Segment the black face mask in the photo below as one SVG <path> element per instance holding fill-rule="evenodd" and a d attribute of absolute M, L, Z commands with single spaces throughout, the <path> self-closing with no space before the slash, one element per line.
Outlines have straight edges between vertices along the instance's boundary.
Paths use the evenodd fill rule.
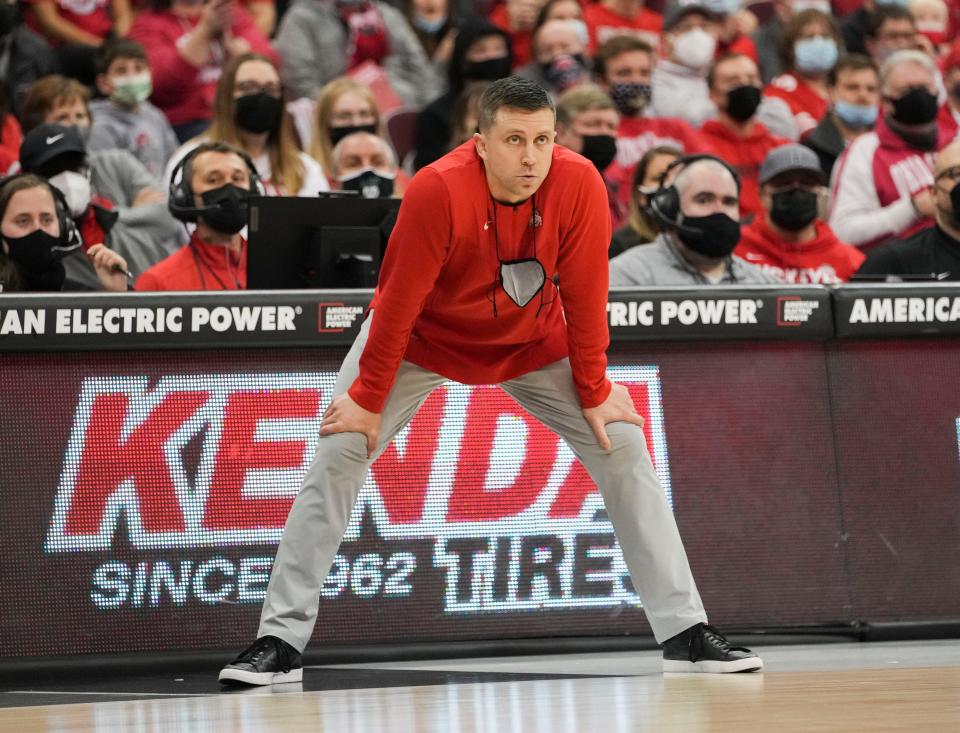
<path fill-rule="evenodd" d="M 65 270 L 62 261 L 63 254 L 60 239 L 52 236 L 40 228 L 25 236 L 16 238 L 4 237 L 9 249 L 9 257 L 16 263 L 30 290 L 35 291 L 61 291 L 65 277 Z"/>
<path fill-rule="evenodd" d="M 754 116 L 761 101 L 762 94 L 760 88 L 749 85 L 735 87 L 727 93 L 726 113 L 733 119 L 739 122 L 745 122 Z"/>
<path fill-rule="evenodd" d="M 206 210 L 199 213 L 199 218 L 215 231 L 227 234 L 236 234 L 248 223 L 248 206 L 249 192 L 232 184 L 228 184 L 219 188 L 208 191 L 201 195 L 203 206 Z"/>
<path fill-rule="evenodd" d="M 509 76 L 511 72 L 511 60 L 509 56 L 487 59 L 482 61 L 466 62 L 464 68 L 463 76 L 468 80 L 473 81 L 495 81 Z"/>
<path fill-rule="evenodd" d="M 550 62 L 542 64 L 542 72 L 547 83 L 555 89 L 562 92 L 580 82 L 586 69 L 586 60 L 583 54 L 564 54 Z"/>
<path fill-rule="evenodd" d="M 238 126 L 245 131 L 258 134 L 273 131 L 279 127 L 283 110 L 283 101 L 263 92 L 254 94 L 243 96 L 235 100 L 235 119 Z"/>
<path fill-rule="evenodd" d="M 383 176 L 371 169 L 364 169 L 348 177 L 340 180 L 342 190 L 351 190 L 359 192 L 362 198 L 387 198 L 392 196 L 394 188 L 394 179 Z"/>
<path fill-rule="evenodd" d="M 608 135 L 582 135 L 583 145 L 581 153 L 584 157 L 591 161 L 600 172 L 604 171 L 613 161 L 616 155 L 617 150 L 615 137 Z"/>
<path fill-rule="evenodd" d="M 730 255 L 740 239 L 740 222 L 722 213 L 716 213 L 708 216 L 696 217 L 683 217 L 681 225 L 677 230 L 677 234 L 681 242 L 695 252 L 706 257 L 719 259 Z"/>
<path fill-rule="evenodd" d="M 377 129 L 375 124 L 369 124 L 367 125 L 353 125 L 329 128 L 329 137 L 332 145 L 334 146 L 344 138 L 350 135 L 359 132 L 364 132 L 376 135 Z"/>
<path fill-rule="evenodd" d="M 898 99 L 889 99 L 895 109 L 892 115 L 893 120 L 905 125 L 919 125 L 931 123 L 935 120 L 938 112 L 937 96 L 929 92 L 925 87 L 914 87 Z"/>
<path fill-rule="evenodd" d="M 794 188 L 784 191 L 778 191 L 772 195 L 772 205 L 770 211 L 770 217 L 774 224 L 783 229 L 790 231 L 800 231 L 813 222 L 817 218 L 819 198 L 817 193 L 799 188 Z"/>

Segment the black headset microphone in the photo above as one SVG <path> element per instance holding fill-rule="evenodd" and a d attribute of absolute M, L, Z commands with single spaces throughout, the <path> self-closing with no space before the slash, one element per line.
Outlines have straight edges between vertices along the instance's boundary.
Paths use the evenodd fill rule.
<path fill-rule="evenodd" d="M 184 223 L 195 223 L 201 214 L 219 208 L 215 205 L 196 206 L 191 182 L 184 176 L 186 166 L 199 154 L 205 152 L 222 152 L 218 150 L 213 151 L 201 145 L 182 158 L 172 171 L 168 196 L 168 207 L 171 213 L 175 218 Z M 267 192 L 264 185 L 251 158 L 245 152 L 232 148 L 230 152 L 237 154 L 247 166 L 249 175 L 249 194 L 263 196 Z"/>
<path fill-rule="evenodd" d="M 703 236 L 706 232 L 698 227 L 693 227 L 685 224 L 680 221 L 682 215 L 679 192 L 674 184 L 666 185 L 666 181 L 673 171 L 681 170 L 698 161 L 707 160 L 717 162 L 730 172 L 735 182 L 739 196 L 741 185 L 739 175 L 731 165 L 722 159 L 708 154 L 698 154 L 694 155 L 681 156 L 669 164 L 659 178 L 659 189 L 648 197 L 647 207 L 656 221 L 662 225 L 692 236 Z"/>

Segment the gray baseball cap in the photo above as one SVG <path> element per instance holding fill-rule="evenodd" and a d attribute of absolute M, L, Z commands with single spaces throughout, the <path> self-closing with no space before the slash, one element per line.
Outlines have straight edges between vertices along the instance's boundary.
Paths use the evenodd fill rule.
<path fill-rule="evenodd" d="M 818 157 L 811 149 L 803 145 L 795 143 L 775 148 L 768 153 L 759 170 L 758 180 L 761 185 L 786 172 L 803 171 L 814 173 L 821 184 L 825 185 L 827 181 L 826 176 L 820 166 Z"/>

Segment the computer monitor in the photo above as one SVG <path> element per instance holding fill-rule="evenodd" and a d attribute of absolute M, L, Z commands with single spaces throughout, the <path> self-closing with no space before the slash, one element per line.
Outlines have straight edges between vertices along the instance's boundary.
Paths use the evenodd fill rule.
<path fill-rule="evenodd" d="M 250 197 L 247 263 L 247 289 L 371 288 L 376 285 L 381 260 L 400 205 L 400 199 L 386 198 L 367 199 L 356 196 L 335 194 L 316 197 Z"/>

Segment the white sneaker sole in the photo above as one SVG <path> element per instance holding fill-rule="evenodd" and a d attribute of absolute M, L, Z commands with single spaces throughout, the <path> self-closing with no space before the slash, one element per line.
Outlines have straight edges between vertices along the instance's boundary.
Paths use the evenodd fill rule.
<path fill-rule="evenodd" d="M 711 673 L 715 674 L 762 671 L 763 667 L 762 659 L 753 657 L 728 662 L 708 660 L 695 662 L 663 659 L 663 671 L 674 673 Z"/>
<path fill-rule="evenodd" d="M 236 682 L 249 685 L 268 685 L 288 683 L 297 683 L 302 681 L 303 668 L 294 669 L 288 672 L 268 672 L 258 673 L 229 668 L 224 668 L 219 675 L 218 680 L 222 682 Z"/>

